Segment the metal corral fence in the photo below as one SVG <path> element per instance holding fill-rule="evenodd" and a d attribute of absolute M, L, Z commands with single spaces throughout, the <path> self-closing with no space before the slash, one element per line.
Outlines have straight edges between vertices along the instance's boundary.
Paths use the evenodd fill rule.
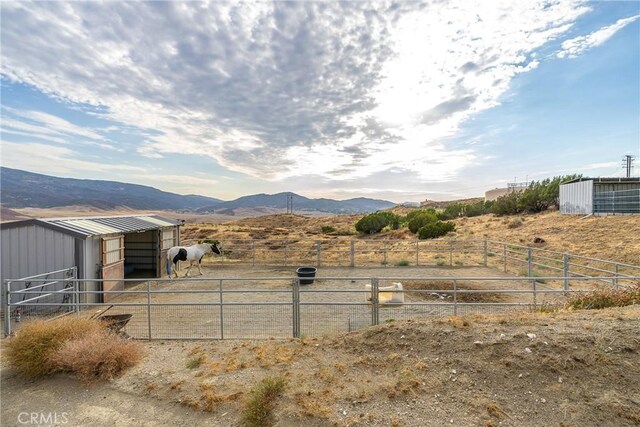
<path fill-rule="evenodd" d="M 395 320 L 422 319 L 432 316 L 457 315 L 473 313 L 502 313 L 515 310 L 534 310 L 563 303 L 567 295 L 592 289 L 593 278 L 556 276 L 544 277 L 493 277 L 435 276 L 366 278 L 362 277 L 316 277 L 312 285 L 301 285 L 299 277 L 153 279 L 143 282 L 128 279 L 127 291 L 112 291 L 108 303 L 85 303 L 88 295 L 102 292 L 84 291 L 83 280 L 62 278 L 57 291 L 50 280 L 40 279 L 42 286 L 35 285 L 25 289 L 11 290 L 16 281 L 7 281 L 7 304 L 4 328 L 6 336 L 27 317 L 44 314 L 55 316 L 73 313 L 89 316 L 99 311 L 111 315 L 123 314 L 132 315 L 124 330 L 129 336 L 140 339 L 246 339 L 300 337 L 344 332 Z M 604 281 L 621 287 L 640 281 L 639 275 L 631 277 L 599 277 Z M 400 281 L 408 285 L 401 291 L 393 289 L 393 284 Z M 411 288 L 408 284 L 417 282 L 422 285 Z M 403 302 L 382 303 L 397 298 Z M 552 283 L 564 283 L 559 288 Z"/>
<path fill-rule="evenodd" d="M 629 214 L 640 214 L 640 189 L 632 189 L 628 190 L 624 190 L 601 192 L 594 193 L 593 211 L 599 214 L 606 213 Z"/>
<path fill-rule="evenodd" d="M 528 246 L 484 239 L 460 240 L 409 240 L 405 239 L 357 240 L 338 239 L 328 240 L 293 239 L 230 239 L 222 241 L 223 255 L 205 259 L 206 263 L 215 265 L 288 266 L 312 265 L 317 267 L 325 266 L 372 267 L 427 266 L 445 267 L 480 266 L 496 267 L 507 273 L 528 276 L 563 276 L 563 280 L 573 277 L 600 277 L 600 280 L 615 285 L 618 277 L 628 277 L 640 275 L 640 266 L 549 250 L 534 246 Z"/>

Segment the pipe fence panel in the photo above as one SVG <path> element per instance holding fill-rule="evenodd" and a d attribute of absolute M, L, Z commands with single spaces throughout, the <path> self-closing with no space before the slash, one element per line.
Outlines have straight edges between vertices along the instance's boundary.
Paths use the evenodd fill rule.
<path fill-rule="evenodd" d="M 5 282 L 4 327 L 6 336 L 23 320 L 30 317 L 52 317 L 74 313 L 91 314 L 103 309 L 108 314 L 133 314 L 126 328 L 128 335 L 144 339 L 169 339 L 174 338 L 207 339 L 288 337 L 311 336 L 348 331 L 389 321 L 476 312 L 499 312 L 524 309 L 542 304 L 556 304 L 570 293 L 607 287 L 618 288 L 640 279 L 640 266 L 548 250 L 538 246 L 527 246 L 491 240 L 368 240 L 346 239 L 318 240 L 298 239 L 225 240 L 222 256 L 209 258 L 209 264 L 247 267 L 248 271 L 257 266 L 290 266 L 313 265 L 321 267 L 379 267 L 384 269 L 388 267 L 443 267 L 457 272 L 457 267 L 486 266 L 514 276 L 508 278 L 447 276 L 435 277 L 370 277 L 364 278 L 316 277 L 316 286 L 301 285 L 296 277 L 235 277 L 172 279 L 124 279 L 127 291 L 102 292 L 101 280 L 78 280 L 75 268 Z M 396 282 L 404 282 L 403 304 L 386 304 L 388 288 Z M 109 303 L 97 303 L 108 296 Z"/>
<path fill-rule="evenodd" d="M 9 293 L 6 312 L 15 314 L 5 318 L 5 334 L 9 334 L 30 317 L 52 318 L 64 314 L 91 316 L 130 314 L 131 318 L 124 328 L 125 333 L 136 339 L 257 339 L 314 336 L 351 331 L 365 327 L 392 321 L 474 313 L 503 313 L 518 310 L 536 310 L 564 304 L 567 296 L 592 290 L 592 277 L 572 277 L 572 288 L 564 288 L 564 276 L 520 277 L 430 277 L 317 277 L 312 285 L 301 285 L 298 277 L 224 278 L 153 279 L 141 283 L 130 279 L 126 291 L 87 291 L 83 280 L 65 279 L 72 284 L 61 289 L 63 301 L 56 301 L 58 310 L 50 311 L 51 302 L 43 301 L 41 287 L 34 286 Z M 640 283 L 640 275 L 628 277 L 598 277 L 606 283 L 598 286 L 607 289 L 615 278 L 618 287 Z M 83 295 L 112 293 L 108 303 L 84 303 Z M 51 279 L 30 279 L 47 285 Z M 14 316 L 18 311 L 29 315 Z M 405 283 L 403 288 L 396 287 L 398 283 Z"/>

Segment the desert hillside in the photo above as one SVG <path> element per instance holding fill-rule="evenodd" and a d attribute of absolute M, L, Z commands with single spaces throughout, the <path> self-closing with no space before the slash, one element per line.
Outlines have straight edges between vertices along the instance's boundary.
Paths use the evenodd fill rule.
<path fill-rule="evenodd" d="M 531 245 L 535 236 L 544 239 L 546 243 L 538 247 L 580 255 L 640 265 L 640 216 L 628 216 L 584 217 L 569 215 L 562 215 L 558 211 L 529 215 L 498 217 L 492 214 L 454 220 L 457 230 L 443 239 L 480 239 L 484 238 L 518 244 Z M 354 225 L 362 215 L 343 215 L 324 217 L 279 214 L 248 218 L 220 223 L 202 222 L 190 222 L 183 227 L 183 239 L 194 240 L 206 238 L 227 239 L 277 238 L 284 239 L 415 239 L 415 235 L 404 229 L 380 233 L 376 235 L 362 236 L 356 233 Z M 333 227 L 328 230 L 323 231 L 323 227 Z"/>
<path fill-rule="evenodd" d="M 498 426 L 634 426 L 640 424 L 640 310 L 639 306 L 601 310 L 545 313 L 521 313 L 508 316 L 475 316 L 443 318 L 426 321 L 392 322 L 346 334 L 303 339 L 248 341 L 153 341 L 145 344 L 149 353 L 143 362 L 114 382 L 82 386 L 69 376 L 60 375 L 34 383 L 15 376 L 3 363 L 2 374 L 3 421 L 11 423 L 33 398 L 44 408 L 57 404 L 62 393 L 70 425 L 178 425 L 229 426 L 239 425 L 251 389 L 267 377 L 285 382 L 276 397 L 270 426 Z"/>

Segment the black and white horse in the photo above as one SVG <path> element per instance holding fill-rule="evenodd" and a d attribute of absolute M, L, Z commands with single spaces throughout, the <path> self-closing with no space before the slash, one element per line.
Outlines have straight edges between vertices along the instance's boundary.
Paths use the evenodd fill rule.
<path fill-rule="evenodd" d="M 170 277 L 171 275 L 172 268 L 176 278 L 178 277 L 177 270 L 177 265 L 178 261 L 189 261 L 189 266 L 185 273 L 185 277 L 188 277 L 190 269 L 195 261 L 199 262 L 197 264 L 200 275 L 202 275 L 201 266 L 202 258 L 207 254 L 214 253 L 220 255 L 221 253 L 221 249 L 218 242 L 216 241 L 212 243 L 203 243 L 185 247 L 181 246 L 172 247 L 167 252 L 167 273 Z"/>

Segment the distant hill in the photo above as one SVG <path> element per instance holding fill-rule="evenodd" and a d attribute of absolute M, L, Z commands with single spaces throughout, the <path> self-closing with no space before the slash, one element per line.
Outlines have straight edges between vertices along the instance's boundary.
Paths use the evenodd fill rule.
<path fill-rule="evenodd" d="M 391 202 L 383 200 L 366 198 L 355 198 L 340 201 L 326 198 L 312 199 L 290 192 L 283 192 L 275 194 L 260 194 L 241 197 L 232 201 L 224 202 L 209 207 L 205 207 L 197 210 L 202 212 L 209 211 L 215 211 L 219 213 L 223 213 L 232 214 L 234 209 L 243 208 L 279 208 L 285 210 L 288 196 L 292 196 L 292 199 L 294 212 L 324 212 L 338 214 L 350 214 L 370 212 L 391 208 L 396 205 Z"/>
<path fill-rule="evenodd" d="M 110 181 L 61 178 L 2 167 L 0 169 L 1 201 L 3 208 L 52 208 L 77 205 L 84 205 L 106 210 L 124 207 L 141 210 L 170 210 L 206 213 L 214 212 L 227 215 L 234 215 L 234 209 L 249 209 L 271 213 L 286 210 L 287 196 L 292 196 L 294 212 L 318 212 L 340 214 L 349 214 L 371 212 L 390 208 L 396 205 L 384 200 L 357 198 L 340 201 L 331 199 L 311 199 L 292 193 L 260 194 L 241 197 L 232 201 L 224 201 L 214 198 L 196 195 L 182 195 L 166 192 L 147 186 Z"/>
<path fill-rule="evenodd" d="M 99 209 L 113 209 L 117 207 L 125 206 L 133 209 L 148 210 L 193 210 L 221 202 L 219 199 L 195 195 L 182 195 L 166 192 L 147 186 L 110 181 L 61 178 L 2 167 L 0 168 L 1 202 L 4 208 L 49 208 L 74 205 L 86 205 L 95 207 Z"/>

